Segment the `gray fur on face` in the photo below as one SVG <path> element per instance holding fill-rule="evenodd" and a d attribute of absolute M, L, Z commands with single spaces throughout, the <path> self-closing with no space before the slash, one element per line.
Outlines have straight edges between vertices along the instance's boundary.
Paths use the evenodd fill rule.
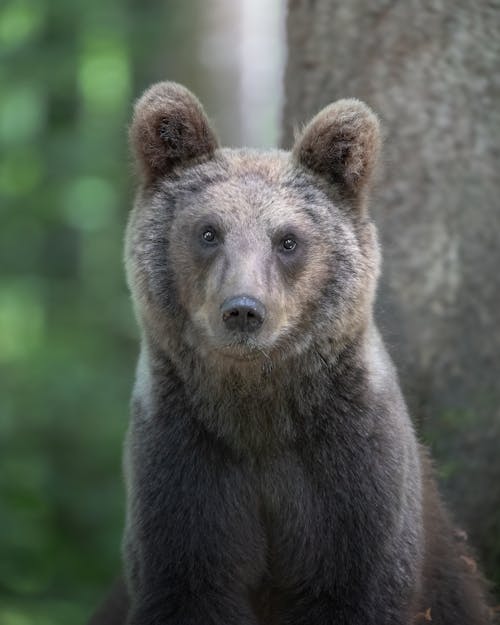
<path fill-rule="evenodd" d="M 338 347 L 369 323 L 379 261 L 376 237 L 372 224 L 363 216 L 352 216 L 345 207 L 345 201 L 322 188 L 311 174 L 295 167 L 288 154 L 280 152 L 265 154 L 242 150 L 220 150 L 213 160 L 187 168 L 182 177 L 164 180 L 154 189 L 143 189 L 133 213 L 128 231 L 126 255 L 129 279 L 140 319 L 153 332 L 169 341 L 173 335 L 182 336 L 193 350 L 203 352 L 203 358 L 224 358 L 224 352 L 243 357 L 261 354 L 262 358 L 282 360 L 289 353 L 296 353 L 328 334 L 335 339 Z M 246 343 L 240 348 L 225 331 L 221 321 L 220 306 L 225 299 L 243 293 L 261 299 L 269 313 L 259 335 L 245 338 Z M 222 243 L 214 254 L 200 248 L 201 228 L 215 227 Z M 298 242 L 292 258 L 279 253 L 280 242 L 289 234 Z M 183 323 L 176 332 L 168 331 L 164 325 Z M 179 346 L 173 346 L 173 354 L 179 353 Z"/>

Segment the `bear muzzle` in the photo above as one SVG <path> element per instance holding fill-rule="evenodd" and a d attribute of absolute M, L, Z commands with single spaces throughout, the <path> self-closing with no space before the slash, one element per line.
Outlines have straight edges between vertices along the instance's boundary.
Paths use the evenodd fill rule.
<path fill-rule="evenodd" d="M 257 299 L 247 295 L 238 295 L 238 296 L 227 298 L 223 303 L 221 307 L 222 319 L 224 326 L 229 332 L 248 333 L 253 333 L 260 329 L 266 317 L 266 309 L 263 303 Z"/>

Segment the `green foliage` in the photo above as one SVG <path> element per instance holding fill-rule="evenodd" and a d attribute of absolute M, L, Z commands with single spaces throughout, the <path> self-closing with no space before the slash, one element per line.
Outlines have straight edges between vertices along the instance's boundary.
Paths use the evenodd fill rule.
<path fill-rule="evenodd" d="M 8 0 L 0 6 L 0 380 L 0 624 L 5 625 L 62 625 L 85 622 L 106 586 L 118 570 L 124 501 L 121 471 L 121 444 L 128 417 L 128 404 L 137 349 L 137 335 L 122 269 L 122 237 L 133 186 L 125 134 L 133 99 L 147 82 L 167 76 L 149 68 L 154 59 L 168 50 L 171 4 L 120 0 Z M 175 6 L 176 13 L 192 11 L 192 1 Z"/>

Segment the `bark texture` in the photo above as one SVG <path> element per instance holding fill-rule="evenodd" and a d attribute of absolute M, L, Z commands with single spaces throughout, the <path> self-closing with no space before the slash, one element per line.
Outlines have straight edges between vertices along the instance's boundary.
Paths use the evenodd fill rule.
<path fill-rule="evenodd" d="M 421 2 L 312 0 L 288 0 L 288 62 L 286 71 L 283 146 L 290 148 L 294 130 L 326 104 L 339 98 L 356 97 L 366 101 L 380 116 L 386 131 L 385 152 L 372 210 L 379 229 L 385 262 L 378 300 L 378 320 L 397 365 L 412 413 L 426 434 L 441 471 L 456 518 L 469 530 L 489 573 L 500 581 L 500 102 L 500 2 L 466 0 Z"/>

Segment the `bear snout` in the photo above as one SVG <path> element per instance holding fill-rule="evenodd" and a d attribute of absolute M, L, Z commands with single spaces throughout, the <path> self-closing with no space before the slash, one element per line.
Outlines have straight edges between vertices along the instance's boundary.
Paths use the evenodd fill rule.
<path fill-rule="evenodd" d="M 222 320 L 226 330 L 247 333 L 251 333 L 256 331 L 261 327 L 264 322 L 266 314 L 266 309 L 263 303 L 257 299 L 247 295 L 239 295 L 239 296 L 227 298 L 221 306 Z"/>

